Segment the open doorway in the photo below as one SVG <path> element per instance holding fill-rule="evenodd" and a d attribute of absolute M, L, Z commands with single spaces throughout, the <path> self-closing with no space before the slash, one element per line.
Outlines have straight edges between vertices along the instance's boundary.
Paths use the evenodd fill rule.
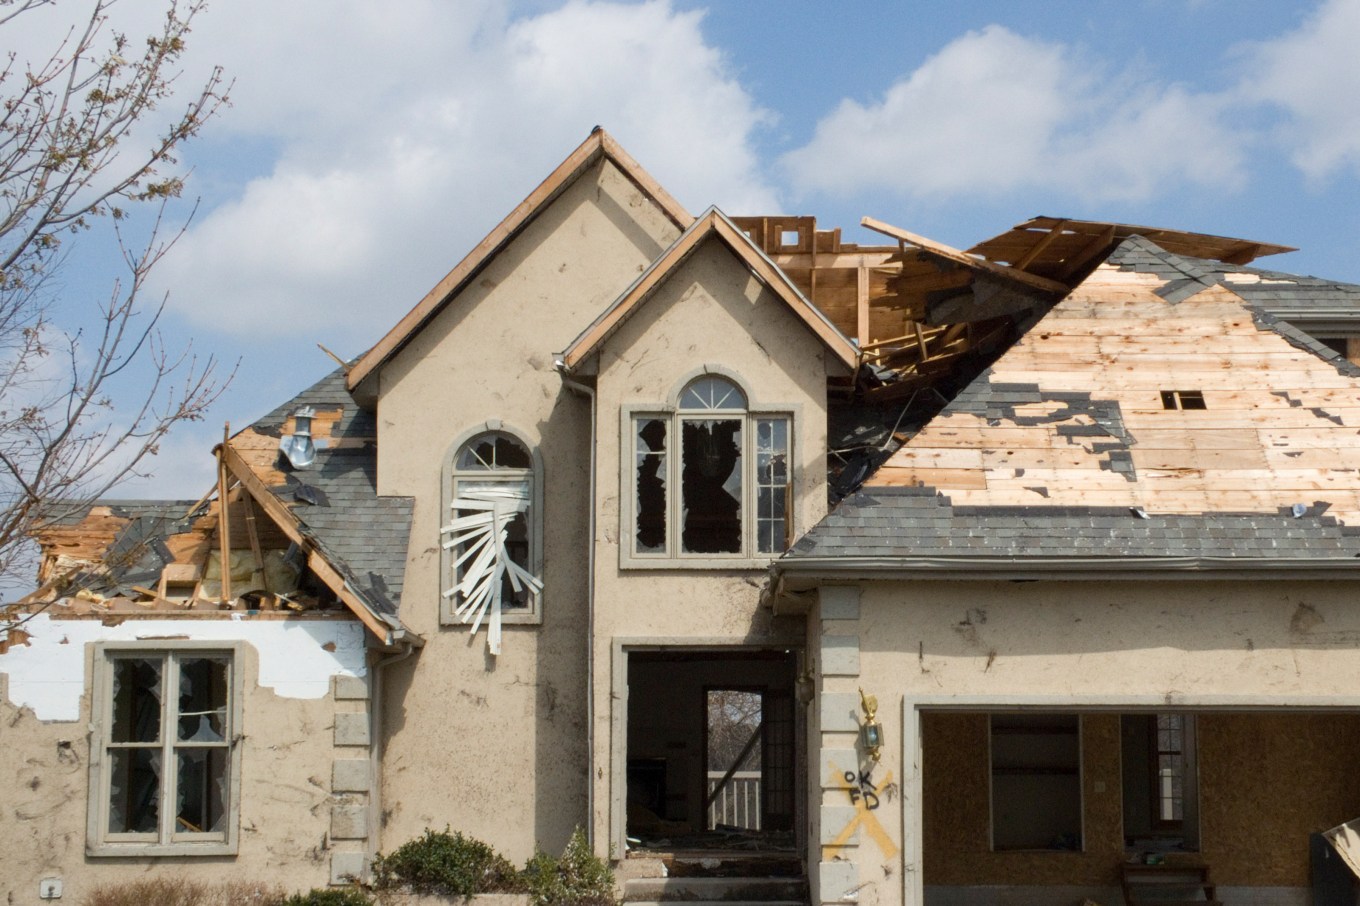
<path fill-rule="evenodd" d="M 631 652 L 628 657 L 627 792 L 627 842 L 630 849 L 709 849 L 769 850 L 793 849 L 798 779 L 795 746 L 798 716 L 794 693 L 797 658 L 794 652 L 781 650 L 736 652 L 666 650 Z"/>
<path fill-rule="evenodd" d="M 1124 835 L 1127 849 L 1143 852 L 1197 851 L 1200 847 L 1196 715 L 1182 712 L 1126 714 L 1121 717 L 1121 739 Z"/>

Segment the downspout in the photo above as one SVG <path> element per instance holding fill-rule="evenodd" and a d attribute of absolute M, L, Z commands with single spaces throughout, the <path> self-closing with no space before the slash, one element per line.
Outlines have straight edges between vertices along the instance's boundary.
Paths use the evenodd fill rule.
<path fill-rule="evenodd" d="M 570 369 L 559 355 L 553 363 L 567 389 L 590 399 L 589 502 L 588 508 L 587 595 L 588 614 L 586 639 L 587 655 L 587 747 L 588 751 L 587 790 L 587 839 L 592 851 L 597 851 L 594 829 L 595 809 L 595 772 L 589 769 L 595 754 L 595 684 L 594 661 L 595 623 L 595 576 L 597 398 L 595 389 L 572 378 Z"/>
<path fill-rule="evenodd" d="M 382 825 L 382 807 L 381 803 L 382 783 L 382 715 L 383 711 L 382 704 L 385 692 L 383 679 L 387 668 L 410 657 L 418 646 L 404 637 L 401 641 L 403 647 L 396 653 L 376 661 L 371 667 L 372 681 L 370 691 L 370 788 L 368 794 L 369 812 L 367 858 L 370 865 L 379 848 L 379 837 Z"/>

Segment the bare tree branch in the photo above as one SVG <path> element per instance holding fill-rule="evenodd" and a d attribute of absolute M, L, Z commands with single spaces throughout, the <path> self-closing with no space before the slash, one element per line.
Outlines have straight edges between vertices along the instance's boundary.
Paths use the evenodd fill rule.
<path fill-rule="evenodd" d="M 204 0 L 164 0 L 165 15 L 159 28 L 139 46 L 112 26 L 109 13 L 118 0 L 90 0 L 88 13 L 44 60 L 32 64 L 9 52 L 0 69 L 0 576 L 13 581 L 32 534 L 77 512 L 137 471 L 175 424 L 200 419 L 230 381 L 213 358 L 199 359 L 190 347 L 169 349 L 158 328 L 166 299 L 145 300 L 149 276 L 187 227 L 166 228 L 167 203 L 182 192 L 183 175 L 174 170 L 177 151 L 229 102 L 221 68 L 213 70 L 169 124 L 148 141 L 137 138 L 159 106 L 174 98 L 190 25 L 204 7 Z M 124 272 L 111 277 L 105 301 L 82 307 L 69 305 L 53 275 L 72 264 L 76 238 L 102 220 L 112 226 Z M 133 207 L 149 203 L 155 207 L 147 239 L 132 242 L 121 227 Z M 0 0 L 0 29 L 51 2 L 47 0 Z M 69 310 L 77 310 L 76 324 L 61 320 Z M 0 617 L 0 632 L 11 625 Z"/>

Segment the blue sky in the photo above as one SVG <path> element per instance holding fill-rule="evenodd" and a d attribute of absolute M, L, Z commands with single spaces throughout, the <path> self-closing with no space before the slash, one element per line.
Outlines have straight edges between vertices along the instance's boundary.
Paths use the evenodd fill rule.
<path fill-rule="evenodd" d="M 963 248 L 1038 213 L 1240 235 L 1302 248 L 1261 264 L 1360 283 L 1360 0 L 1286 3 L 1260 0 L 820 3 L 762 0 L 655 0 L 641 3 L 400 0 L 221 0 L 202 15 L 190 39 L 185 87 L 220 62 L 234 79 L 233 104 L 183 156 L 199 213 L 158 275 L 157 289 L 170 293 L 167 335 L 240 366 L 239 376 L 205 425 L 189 425 L 166 442 L 152 478 L 126 487 L 124 496 L 199 496 L 212 481 L 211 447 L 226 421 L 243 426 L 330 370 L 317 342 L 351 358 L 373 343 L 598 123 L 604 126 L 694 213 L 715 203 L 731 214 L 815 214 L 821 224 L 872 242 L 856 225 L 866 214 Z M 70 280 L 74 297 L 100 284 L 97 258 Z M 118 16 L 149 15 L 157 4 L 115 8 Z M 43 52 L 41 27 L 23 51 Z"/>

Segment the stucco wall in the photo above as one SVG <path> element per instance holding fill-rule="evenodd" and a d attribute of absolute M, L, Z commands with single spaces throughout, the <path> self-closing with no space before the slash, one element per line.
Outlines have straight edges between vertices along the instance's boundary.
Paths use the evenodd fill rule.
<path fill-rule="evenodd" d="M 64 882 L 63 900 L 75 902 L 99 884 L 189 870 L 200 880 L 256 880 L 297 890 L 326 885 L 336 871 L 361 863 L 368 830 L 363 820 L 350 820 L 365 807 L 368 771 L 368 704 L 363 652 L 363 628 L 354 621 L 329 621 L 333 633 L 315 626 L 315 645 L 321 658 L 309 664 L 302 635 L 288 635 L 280 624 L 258 623 L 255 641 L 240 643 L 235 668 L 242 677 L 239 810 L 232 819 L 239 827 L 239 846 L 236 855 L 135 859 L 85 856 L 92 721 L 103 721 L 102 713 L 92 717 L 89 679 L 94 662 L 94 644 L 69 641 L 94 626 L 107 638 L 151 628 L 150 622 L 133 620 L 105 628 L 98 621 L 46 620 L 29 626 L 38 635 L 61 633 L 80 654 L 74 679 L 83 681 L 75 719 L 43 721 L 31 709 L 14 704 L 7 688 L 0 702 L 0 775 L 7 783 L 0 839 L 5 869 L 0 886 L 10 903 L 37 903 L 39 880 L 55 876 Z M 260 685 L 262 662 L 283 639 L 300 655 L 293 676 L 310 688 L 277 691 Z M 231 644 L 230 621 L 182 621 L 178 621 L 175 635 L 191 639 L 205 635 L 210 643 Z M 360 773 L 336 786 L 334 768 L 339 761 L 359 762 Z M 357 677 L 331 651 L 358 648 Z M 0 671 L 10 667 L 12 651 L 0 657 Z"/>
<path fill-rule="evenodd" d="M 604 161 L 585 173 L 504 249 L 382 372 L 379 405 L 379 492 L 416 498 L 401 618 L 428 642 L 416 656 L 391 668 L 385 682 L 384 824 L 381 845 L 387 851 L 431 828 L 451 827 L 486 840 L 519 862 L 538 846 L 560 852 L 574 827 L 585 822 L 585 646 L 589 436 L 589 403 L 567 391 L 553 367 L 553 353 L 563 350 L 679 232 L 613 165 Z M 494 418 L 535 444 L 543 462 L 543 625 L 506 625 L 501 656 L 487 654 L 485 629 L 472 638 L 465 626 L 439 625 L 440 577 L 441 472 L 449 449 L 459 436 Z"/>
<path fill-rule="evenodd" d="M 598 526 L 596 531 L 595 740 L 595 827 L 597 848 L 604 852 L 610 837 L 611 805 L 614 832 L 621 830 L 623 744 L 619 736 L 626 724 L 611 655 L 616 641 L 662 640 L 675 646 L 688 643 L 801 646 L 805 635 L 802 620 L 775 617 L 758 603 L 764 568 L 713 568 L 716 561 L 679 570 L 664 562 L 653 568 L 620 567 L 620 544 L 630 544 L 623 508 L 632 506 L 631 434 L 620 437 L 624 407 L 665 408 L 686 381 L 706 366 L 716 367 L 742 385 L 753 405 L 780 407 L 793 415 L 794 535 L 809 529 L 825 512 L 826 365 L 824 349 L 804 324 L 721 243 L 710 238 L 699 246 L 605 344 L 599 358 Z"/>
<path fill-rule="evenodd" d="M 854 879 L 877 902 L 911 901 L 920 878 L 933 885 L 981 884 L 1108 885 L 1121 853 L 1119 710 L 1183 707 L 1199 712 L 1202 846 L 1219 882 L 1225 886 L 1295 888 L 1306 884 L 1307 834 L 1360 814 L 1351 760 L 1360 711 L 1357 587 L 1347 582 L 1192 581 L 1188 582 L 869 582 L 860 589 L 850 628 L 858 647 L 853 676 L 821 677 L 820 719 L 853 729 L 858 722 L 858 686 L 878 696 L 887 742 L 873 776 L 881 786 L 891 776 L 893 805 L 866 816 L 851 809 L 846 790 L 831 785 L 822 798 L 821 819 L 856 826 L 855 846 L 823 849 L 823 858 L 854 861 Z M 938 710 L 985 709 L 992 706 L 1086 709 L 1083 722 L 1086 853 L 988 853 L 986 719 L 980 714 L 933 714 Z M 920 707 L 923 768 L 915 762 L 915 728 L 903 722 L 903 702 L 914 717 Z M 823 734 L 823 745 L 853 746 L 853 734 Z M 917 780 L 924 780 L 924 805 L 914 798 Z M 1300 715 L 1298 707 L 1327 710 Z"/>

